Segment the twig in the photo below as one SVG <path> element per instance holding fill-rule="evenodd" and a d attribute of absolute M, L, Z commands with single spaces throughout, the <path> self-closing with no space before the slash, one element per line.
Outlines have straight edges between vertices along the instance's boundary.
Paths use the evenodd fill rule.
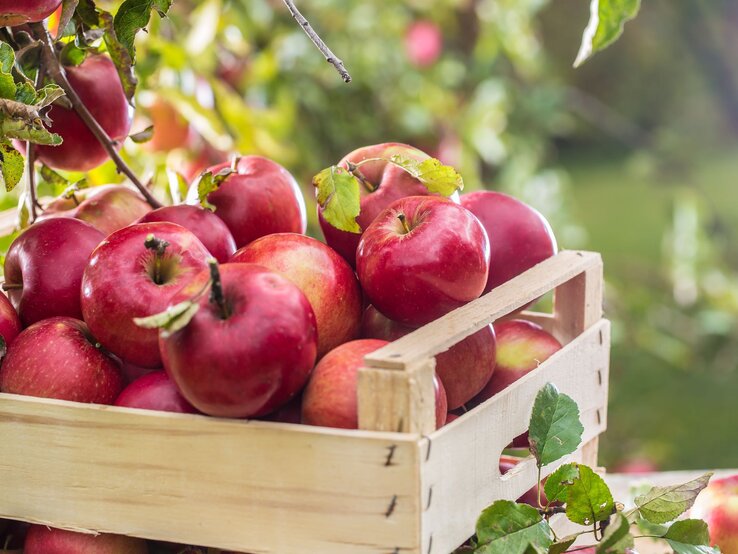
<path fill-rule="evenodd" d="M 56 56 L 53 44 L 49 35 L 43 24 L 33 23 L 31 27 L 37 39 L 42 42 L 42 58 L 46 66 L 46 69 L 53 81 L 63 89 L 73 108 L 107 152 L 119 171 L 129 178 L 134 185 L 153 208 L 158 208 L 163 205 L 157 200 L 153 196 L 139 180 L 130 168 L 120 156 L 112 140 L 85 106 L 67 79 L 64 69 Z"/>
<path fill-rule="evenodd" d="M 37 210 L 40 206 L 37 199 L 35 167 L 36 155 L 34 143 L 28 141 L 26 144 L 27 172 L 30 207 L 30 219 L 31 223 L 35 222 L 37 218 Z M 41 59 L 35 80 L 35 89 L 42 87 L 45 74 L 45 65 Z"/>
<path fill-rule="evenodd" d="M 327 62 L 333 65 L 341 76 L 344 82 L 348 83 L 351 82 L 351 77 L 343 64 L 342 60 L 337 57 L 330 49 L 315 31 L 310 24 L 297 8 L 292 0 L 283 0 L 288 9 L 293 17 L 303 29 L 307 35 L 324 56 Z"/>

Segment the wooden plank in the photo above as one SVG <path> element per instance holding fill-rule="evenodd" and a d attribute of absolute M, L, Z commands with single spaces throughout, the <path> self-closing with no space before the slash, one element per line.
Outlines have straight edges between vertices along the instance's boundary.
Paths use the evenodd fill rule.
<path fill-rule="evenodd" d="M 423 360 L 442 352 L 502 316 L 514 311 L 585 271 L 601 264 L 601 257 L 596 253 L 576 251 L 564 251 L 544 261 L 517 277 L 503 284 L 482 297 L 424 326 L 410 334 L 366 356 L 367 367 L 395 369 L 403 369 L 416 366 Z"/>
<path fill-rule="evenodd" d="M 430 358 L 413 370 L 400 372 L 383 369 L 361 368 L 359 373 L 358 392 L 359 425 L 360 429 L 379 431 L 391 431 L 424 434 L 432 433 L 436 428 L 434 379 L 435 369 L 435 358 Z"/>
<path fill-rule="evenodd" d="M 583 443 L 589 442 L 605 430 L 604 408 L 607 403 L 607 388 L 609 361 L 609 321 L 603 319 L 546 361 L 541 366 L 486 402 L 430 436 L 421 457 L 422 506 L 423 552 L 429 554 L 447 554 L 473 534 L 476 520 L 481 511 L 494 500 L 502 498 L 515 499 L 535 483 L 537 471 L 532 457 L 522 462 L 504 476 L 500 476 L 497 462 L 502 451 L 513 438 L 526 430 L 535 396 L 546 383 L 553 382 L 563 392 L 571 396 L 578 403 L 585 429 Z M 582 449 L 568 460 L 581 460 Z M 558 465 L 553 464 L 543 470 L 546 475 Z"/>
<path fill-rule="evenodd" d="M 603 288 L 603 267 L 601 257 L 597 254 L 595 263 L 582 273 L 557 287 L 554 293 L 554 335 L 563 343 L 567 343 L 602 318 Z"/>
<path fill-rule="evenodd" d="M 86 405 L 2 394 L 0 398 L 0 442 L 6 446 L 0 459 L 0 516 L 72 529 L 118 533 L 254 553 L 302 554 L 306 552 L 374 554 L 419 552 L 419 448 L 417 435 L 350 431 L 253 421 L 243 421 Z"/>

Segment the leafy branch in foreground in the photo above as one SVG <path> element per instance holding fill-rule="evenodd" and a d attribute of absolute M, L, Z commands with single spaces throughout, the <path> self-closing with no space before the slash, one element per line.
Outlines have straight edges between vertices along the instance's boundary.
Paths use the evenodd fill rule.
<path fill-rule="evenodd" d="M 596 554 L 628 554 L 635 544 L 634 523 L 646 529 L 647 536 L 664 540 L 678 554 L 719 554 L 720 549 L 711 547 L 705 522 L 691 519 L 679 520 L 668 526 L 664 525 L 683 515 L 692 505 L 699 492 L 707 486 L 711 473 L 685 483 L 668 487 L 654 487 L 635 499 L 635 508 L 623 512 L 623 505 L 615 501 L 605 480 L 587 465 L 568 462 L 555 469 L 544 483 L 541 478 L 541 469 L 576 451 L 582 441 L 583 429 L 576 402 L 549 383 L 538 394 L 535 400 L 529 426 L 530 449 L 539 471 L 537 507 L 507 500 L 498 500 L 483 511 L 477 522 L 475 536 L 456 553 L 495 554 L 560 554 L 594 548 Z M 557 537 L 549 521 L 554 515 L 563 513 L 572 522 L 584 527 L 581 531 L 562 538 Z M 541 502 L 543 489 L 547 499 L 544 506 Z M 593 546 L 573 546 L 582 542 Z"/>

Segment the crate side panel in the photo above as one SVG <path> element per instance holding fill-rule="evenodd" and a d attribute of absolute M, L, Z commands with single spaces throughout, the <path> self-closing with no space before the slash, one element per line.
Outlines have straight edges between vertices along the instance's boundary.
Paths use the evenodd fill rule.
<path fill-rule="evenodd" d="M 256 553 L 358 553 L 417 552 L 419 537 L 418 447 L 413 437 L 393 434 L 338 432 L 326 429 L 129 410 L 0 395 L 0 441 L 9 446 L 0 458 L 0 516 L 59 527 L 117 533 Z"/>
<path fill-rule="evenodd" d="M 543 363 L 540 367 L 472 411 L 430 436 L 421 454 L 423 552 L 429 554 L 447 554 L 473 534 L 476 521 L 481 511 L 496 499 L 516 499 L 535 483 L 537 470 L 532 456 L 503 476 L 499 475 L 498 461 L 501 452 L 515 437 L 526 430 L 536 393 L 549 381 L 577 401 L 585 429 L 582 445 L 605 431 L 609 358 L 609 322 L 602 320 Z M 581 461 L 581 449 L 563 461 Z M 557 467 L 556 463 L 544 468 L 544 476 Z"/>

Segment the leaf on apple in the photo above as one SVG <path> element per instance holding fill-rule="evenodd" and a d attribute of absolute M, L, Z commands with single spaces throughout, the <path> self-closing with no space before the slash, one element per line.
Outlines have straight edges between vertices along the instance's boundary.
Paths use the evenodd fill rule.
<path fill-rule="evenodd" d="M 577 464 L 579 475 L 569 487 L 567 492 L 566 511 L 567 517 L 572 521 L 581 525 L 590 526 L 597 522 L 608 520 L 614 511 L 614 501 L 610 490 L 605 481 L 590 468 L 584 465 Z"/>
<path fill-rule="evenodd" d="M 548 554 L 562 554 L 568 551 L 568 550 L 576 541 L 578 537 L 576 535 L 565 537 L 557 541 L 550 546 L 548 550 Z"/>
<path fill-rule="evenodd" d="M 674 522 L 663 537 L 668 543 L 676 554 L 720 554 L 720 549 L 715 547 L 711 547 L 709 533 L 707 524 L 703 520 L 688 519 Z"/>
<path fill-rule="evenodd" d="M 202 207 L 214 212 L 217 208 L 207 200 L 208 195 L 212 192 L 216 191 L 229 175 L 235 172 L 229 167 L 221 170 L 217 173 L 207 172 L 201 175 L 197 188 L 199 200 Z"/>
<path fill-rule="evenodd" d="M 620 554 L 624 552 L 626 548 L 632 548 L 634 545 L 634 538 L 630 531 L 630 524 L 625 516 L 621 513 L 617 513 L 611 520 L 605 531 L 603 536 L 596 549 L 596 554 Z"/>
<path fill-rule="evenodd" d="M 707 486 L 713 474 L 708 473 L 686 483 L 665 487 L 654 487 L 645 494 L 635 498 L 636 507 L 631 513 L 637 513 L 651 523 L 660 524 L 672 521 L 685 512 L 692 506 L 699 493 Z"/>
<path fill-rule="evenodd" d="M 361 233 L 361 229 L 355 219 L 360 213 L 360 184 L 357 178 L 345 168 L 338 166 L 332 166 L 323 170 L 313 178 L 313 184 L 317 190 L 317 202 L 323 209 L 322 216 L 330 224 L 340 230 L 352 233 Z"/>
<path fill-rule="evenodd" d="M 418 160 L 397 154 L 389 158 L 389 162 L 399 167 L 419 181 L 427 188 L 429 192 L 442 195 L 447 197 L 464 188 L 463 178 L 453 167 L 442 164 L 438 159 L 432 158 L 428 158 L 424 160 Z"/>
<path fill-rule="evenodd" d="M 569 463 L 563 465 L 547 477 L 544 486 L 544 491 L 549 503 L 566 501 L 568 487 L 573 484 L 574 480 L 579 477 L 579 472 L 577 464 L 573 463 Z"/>
<path fill-rule="evenodd" d="M 584 31 L 580 48 L 574 63 L 574 67 L 578 67 L 595 53 L 605 48 L 617 40 L 623 32 L 625 23 L 636 16 L 640 7 L 640 0 L 591 0 L 590 7 L 590 20 Z"/>
<path fill-rule="evenodd" d="M 199 310 L 200 306 L 198 301 L 187 300 L 169 307 L 164 311 L 147 317 L 139 318 L 134 318 L 134 323 L 141 327 L 149 329 L 160 329 L 163 337 L 170 335 L 184 328 L 192 319 Z"/>
<path fill-rule="evenodd" d="M 0 145 L 0 186 L 3 186 L 7 192 L 11 192 L 20 181 L 23 175 L 25 166 L 23 156 L 8 142 L 2 142 Z"/>
<path fill-rule="evenodd" d="M 148 142 L 152 139 L 154 132 L 154 127 L 155 126 L 151 125 L 144 130 L 134 134 L 128 136 L 134 143 L 140 144 Z"/>
<path fill-rule="evenodd" d="M 538 467 L 542 467 L 555 461 L 575 451 L 581 442 L 582 434 L 584 429 L 579 417 L 579 410 L 576 402 L 568 396 L 559 392 L 553 384 L 548 383 L 538 394 L 535 400 L 529 426 L 529 436 L 530 448 L 537 461 Z"/>
<path fill-rule="evenodd" d="M 526 504 L 518 504 L 511 501 L 501 500 L 495 502 L 483 511 L 477 522 L 476 529 L 477 540 L 479 545 L 475 551 L 481 554 L 525 554 L 530 545 L 545 552 L 553 543 L 553 533 L 550 527 L 536 509 Z"/>

